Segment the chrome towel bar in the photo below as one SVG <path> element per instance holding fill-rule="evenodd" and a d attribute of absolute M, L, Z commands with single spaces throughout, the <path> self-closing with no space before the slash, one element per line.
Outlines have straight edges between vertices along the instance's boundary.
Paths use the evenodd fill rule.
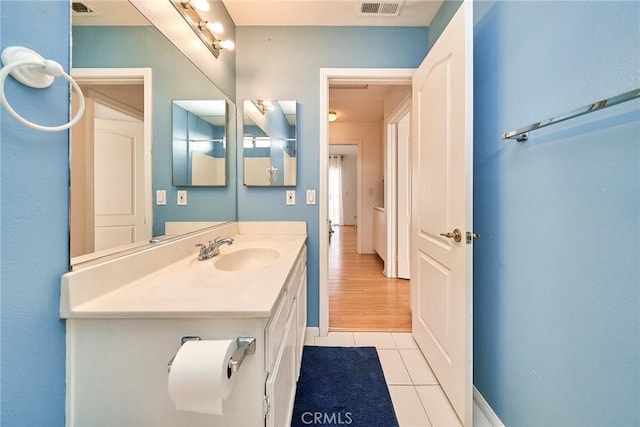
<path fill-rule="evenodd" d="M 549 118 L 521 128 L 502 133 L 502 139 L 515 139 L 519 142 L 524 142 L 528 140 L 530 131 L 536 130 L 548 126 L 573 118 L 610 107 L 621 103 L 635 99 L 640 97 L 640 87 L 619 95 L 595 102 L 583 107 L 576 109 L 564 114 Z"/>

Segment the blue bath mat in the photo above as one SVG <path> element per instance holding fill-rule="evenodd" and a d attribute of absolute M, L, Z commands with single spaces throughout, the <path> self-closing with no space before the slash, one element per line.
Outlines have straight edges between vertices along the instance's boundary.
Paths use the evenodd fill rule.
<path fill-rule="evenodd" d="M 322 426 L 332 426 L 336 425 L 356 427 L 397 427 L 398 423 L 379 359 L 375 347 L 327 347 L 305 346 L 303 351 L 302 366 L 296 394 L 291 427 Z"/>

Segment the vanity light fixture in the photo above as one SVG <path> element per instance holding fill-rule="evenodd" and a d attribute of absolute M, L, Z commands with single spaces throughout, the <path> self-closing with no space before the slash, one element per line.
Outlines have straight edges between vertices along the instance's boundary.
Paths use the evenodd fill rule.
<path fill-rule="evenodd" d="M 201 17 L 198 11 L 205 12 L 209 11 L 210 6 L 208 0 L 171 0 L 172 4 L 189 25 L 196 34 L 209 49 L 213 53 L 214 57 L 218 58 L 222 49 L 233 50 L 235 46 L 234 42 L 230 40 L 221 40 L 215 36 L 223 33 L 223 25 L 217 22 L 209 22 Z"/>
<path fill-rule="evenodd" d="M 329 111 L 328 114 L 328 121 L 330 122 L 334 122 L 336 121 L 338 116 L 336 111 Z"/>
<path fill-rule="evenodd" d="M 252 102 L 254 103 L 254 104 L 263 115 L 267 112 L 273 110 L 273 106 L 271 100 L 266 100 L 258 99 Z"/>

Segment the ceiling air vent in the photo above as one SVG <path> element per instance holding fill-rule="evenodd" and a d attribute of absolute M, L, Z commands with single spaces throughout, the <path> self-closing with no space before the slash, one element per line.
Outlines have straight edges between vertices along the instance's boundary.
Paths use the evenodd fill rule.
<path fill-rule="evenodd" d="M 359 14 L 362 16 L 398 16 L 400 12 L 404 0 L 397 0 L 399 1 L 381 2 L 362 2 L 359 9 Z"/>
<path fill-rule="evenodd" d="M 74 15 L 89 16 L 98 16 L 101 14 L 100 13 L 90 7 L 86 4 L 82 2 L 78 1 L 73 1 L 72 4 L 72 14 Z"/>

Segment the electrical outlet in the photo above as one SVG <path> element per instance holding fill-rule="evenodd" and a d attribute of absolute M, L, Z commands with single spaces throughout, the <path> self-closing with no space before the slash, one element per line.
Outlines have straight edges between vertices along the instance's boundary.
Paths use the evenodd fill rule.
<path fill-rule="evenodd" d="M 178 190 L 177 193 L 177 205 L 179 205 L 183 206 L 187 205 L 187 191 L 185 190 Z"/>
<path fill-rule="evenodd" d="M 286 205 L 295 205 L 295 190 L 287 190 L 286 193 Z"/>
<path fill-rule="evenodd" d="M 315 205 L 316 203 L 316 194 L 315 190 L 306 190 L 306 204 L 309 205 Z"/>

